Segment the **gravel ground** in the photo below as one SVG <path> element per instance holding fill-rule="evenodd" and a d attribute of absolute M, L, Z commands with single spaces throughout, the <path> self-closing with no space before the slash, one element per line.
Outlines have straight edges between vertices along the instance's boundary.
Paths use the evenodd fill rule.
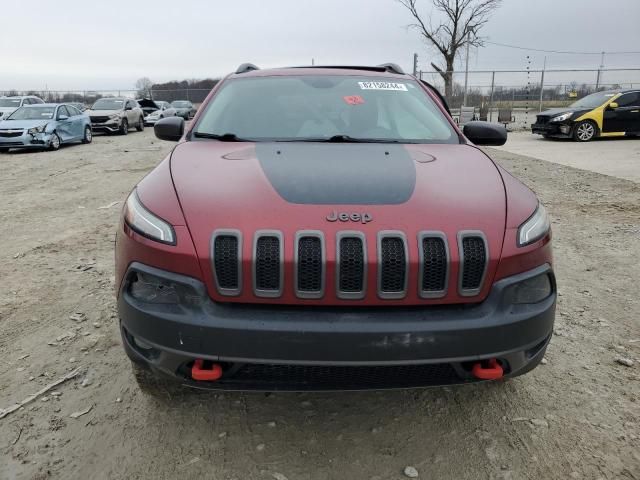
<path fill-rule="evenodd" d="M 146 398 L 137 389 L 120 343 L 113 294 L 113 240 L 121 203 L 132 186 L 168 152 L 172 145 L 155 139 L 150 130 L 125 137 L 97 136 L 92 145 L 66 147 L 57 152 L 0 154 L 0 286 L 0 408 L 6 408 L 79 367 L 82 373 L 0 420 L 0 479 L 76 479 L 198 478 L 227 479 L 400 479 L 418 472 L 419 478 L 442 479 L 640 479 L 640 336 L 637 282 L 640 276 L 640 186 L 635 183 L 504 152 L 491 152 L 500 162 L 538 192 L 553 216 L 556 265 L 560 292 L 556 330 L 544 364 L 528 375 L 503 383 L 394 392 L 310 394 L 186 394 L 160 400 Z M 615 362 L 620 356 L 632 361 L 631 367 Z"/>

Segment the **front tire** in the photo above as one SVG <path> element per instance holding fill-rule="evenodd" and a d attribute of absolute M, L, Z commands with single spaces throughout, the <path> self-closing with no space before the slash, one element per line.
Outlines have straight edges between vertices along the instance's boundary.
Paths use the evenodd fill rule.
<path fill-rule="evenodd" d="M 61 142 L 59 136 L 54 131 L 51 136 L 49 143 L 49 149 L 53 151 L 57 151 L 60 147 Z"/>
<path fill-rule="evenodd" d="M 574 128 L 573 137 L 575 141 L 582 142 L 587 142 L 592 140 L 597 134 L 597 127 L 593 122 L 588 120 L 583 121 L 578 123 Z"/>
<path fill-rule="evenodd" d="M 86 126 L 84 131 L 84 135 L 82 141 L 83 144 L 88 144 L 92 142 L 92 131 L 91 127 L 87 126 Z"/>
<path fill-rule="evenodd" d="M 129 131 L 129 128 L 128 121 L 125 117 L 125 119 L 123 119 L 121 124 L 120 127 L 119 133 L 122 135 L 127 135 Z"/>
<path fill-rule="evenodd" d="M 142 116 L 140 116 L 138 124 L 136 125 L 136 129 L 138 132 L 142 132 L 144 129 L 144 120 Z"/>

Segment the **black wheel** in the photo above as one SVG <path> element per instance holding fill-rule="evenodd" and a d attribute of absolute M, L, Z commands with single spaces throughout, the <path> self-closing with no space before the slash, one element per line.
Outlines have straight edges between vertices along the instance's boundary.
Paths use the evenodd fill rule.
<path fill-rule="evenodd" d="M 126 118 L 124 119 L 123 119 L 121 124 L 120 127 L 119 133 L 122 135 L 127 135 L 129 130 L 128 120 Z"/>
<path fill-rule="evenodd" d="M 59 136 L 54 131 L 51 136 L 49 143 L 49 149 L 53 151 L 59 150 L 61 142 Z"/>
<path fill-rule="evenodd" d="M 140 116 L 138 124 L 136 125 L 136 129 L 138 132 L 142 132 L 144 129 L 144 121 L 143 116 Z"/>
<path fill-rule="evenodd" d="M 0 148 L 0 153 L 6 153 L 10 150 L 7 148 Z"/>
<path fill-rule="evenodd" d="M 139 387 L 143 394 L 158 398 L 165 398 L 173 396 L 180 392 L 179 386 L 159 378 L 149 369 L 137 363 L 132 361 L 132 369 L 134 377 Z"/>
<path fill-rule="evenodd" d="M 92 142 L 92 130 L 90 126 L 86 126 L 84 131 L 84 135 L 82 141 L 83 144 L 88 144 Z"/>
<path fill-rule="evenodd" d="M 587 142 L 593 139 L 597 134 L 597 126 L 592 121 L 588 120 L 584 120 L 575 125 L 573 135 L 574 140 L 581 142 Z"/>

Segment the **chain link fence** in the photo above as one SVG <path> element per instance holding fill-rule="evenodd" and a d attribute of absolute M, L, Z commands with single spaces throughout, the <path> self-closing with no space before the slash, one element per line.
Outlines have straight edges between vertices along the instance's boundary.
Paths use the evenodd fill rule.
<path fill-rule="evenodd" d="M 476 118 L 497 121 L 501 110 L 504 118 L 511 117 L 510 128 L 528 128 L 538 112 L 546 109 L 566 106 L 587 95 L 601 90 L 640 88 L 640 67 L 629 69 L 595 69 L 549 70 L 469 71 L 466 81 L 467 87 L 465 92 L 465 71 L 452 72 L 453 80 L 452 90 L 446 97 L 453 114 L 457 117 L 462 106 L 475 108 Z M 438 72 L 420 71 L 419 77 L 433 85 L 445 94 L 444 81 Z"/>

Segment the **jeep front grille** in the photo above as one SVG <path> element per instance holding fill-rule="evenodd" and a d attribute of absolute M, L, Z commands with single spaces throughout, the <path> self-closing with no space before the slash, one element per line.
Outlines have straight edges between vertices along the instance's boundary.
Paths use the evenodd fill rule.
<path fill-rule="evenodd" d="M 282 292 L 283 262 L 283 248 L 282 233 L 275 231 L 261 231 L 256 232 L 254 246 L 254 266 L 253 270 L 254 286 L 254 292 L 257 296 L 266 297 L 279 297 Z"/>
<path fill-rule="evenodd" d="M 420 296 L 423 298 L 438 298 L 446 295 L 449 275 L 449 257 L 445 234 L 438 232 L 422 232 L 419 236 L 420 270 L 419 280 L 420 282 Z"/>
<path fill-rule="evenodd" d="M 460 269 L 459 288 L 461 295 L 466 296 L 476 295 L 481 289 L 487 267 L 487 263 L 488 255 L 486 242 L 484 236 L 481 232 L 461 232 L 459 235 Z"/>
<path fill-rule="evenodd" d="M 214 277 L 218 291 L 222 294 L 231 296 L 239 294 L 241 289 L 241 236 L 240 232 L 233 230 L 218 230 L 213 234 L 211 249 L 211 256 L 213 263 Z"/>
<path fill-rule="evenodd" d="M 387 231 L 378 233 L 378 293 L 381 298 L 391 299 L 392 298 L 403 298 L 406 294 L 407 288 L 408 258 L 406 241 L 404 235 L 400 232 Z"/>
<path fill-rule="evenodd" d="M 322 298 L 324 291 L 325 273 L 324 242 L 324 238 L 321 232 L 311 231 L 303 231 L 296 234 L 295 267 L 295 287 L 296 295 L 300 298 Z"/>
<path fill-rule="evenodd" d="M 366 291 L 366 244 L 364 235 L 359 232 L 342 232 L 338 234 L 337 249 L 337 283 L 338 285 L 337 294 L 339 298 L 348 299 L 359 299 L 364 298 Z"/>
<path fill-rule="evenodd" d="M 446 296 L 449 290 L 452 261 L 460 260 L 454 267 L 457 274 L 457 294 L 466 297 L 478 296 L 484 285 L 489 261 L 488 244 L 485 235 L 478 231 L 462 231 L 457 234 L 457 259 L 451 257 L 449 240 L 443 232 L 422 230 L 412 242 L 402 231 L 379 231 L 375 240 L 375 247 L 368 258 L 367 235 L 358 231 L 339 231 L 331 241 L 320 231 L 309 230 L 297 231 L 287 248 L 294 257 L 293 266 L 288 262 L 285 270 L 285 237 L 282 231 L 260 230 L 255 233 L 251 244 L 244 247 L 251 257 L 242 262 L 243 238 L 240 231 L 224 229 L 214 231 L 211 243 L 211 262 L 216 290 L 222 296 L 236 296 L 247 292 L 251 286 L 255 297 L 280 298 L 286 290 L 299 299 L 320 299 L 327 295 L 347 300 L 361 300 L 367 298 L 368 268 L 374 268 L 377 288 L 369 296 L 381 299 L 402 299 L 410 295 L 424 299 L 437 299 Z M 327 259 L 327 241 L 335 242 L 335 257 L 333 249 Z M 243 288 L 243 262 L 250 278 Z M 331 273 L 336 282 L 327 282 L 327 265 L 331 265 Z M 327 293 L 327 284 L 334 286 L 334 291 Z"/>

